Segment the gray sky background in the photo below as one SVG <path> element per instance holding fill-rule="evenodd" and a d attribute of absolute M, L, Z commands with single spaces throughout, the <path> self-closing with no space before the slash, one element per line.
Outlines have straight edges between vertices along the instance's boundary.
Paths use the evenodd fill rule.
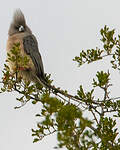
<path fill-rule="evenodd" d="M 110 64 L 106 61 L 110 58 L 106 58 L 104 64 L 102 60 L 89 65 L 85 65 L 80 68 L 77 67 L 77 63 L 73 62 L 72 59 L 83 49 L 102 47 L 101 43 L 99 39 L 101 38 L 99 32 L 101 28 L 107 25 L 111 28 L 115 28 L 118 34 L 120 31 L 120 0 L 19 0 L 21 1 L 13 0 L 2 0 L 0 7 L 0 51 L 0 65 L 1 63 L 0 72 L 0 78 L 2 75 L 1 71 L 2 71 L 6 56 L 6 48 L 7 34 L 10 23 L 12 19 L 13 13 L 16 8 L 20 8 L 25 15 L 28 25 L 32 30 L 38 40 L 40 51 L 43 58 L 44 68 L 45 66 L 45 72 L 52 74 L 52 79 L 54 79 L 54 85 L 68 90 L 70 93 L 75 94 L 80 84 L 82 84 L 85 89 L 89 90 L 91 87 L 92 78 L 98 70 L 103 70 L 107 71 L 110 66 Z M 18 110 L 15 110 L 14 107 L 20 104 L 15 100 L 17 93 L 5 93 L 0 95 L 0 150 L 38 150 L 42 149 L 47 150 L 53 150 L 53 147 L 57 145 L 56 136 L 51 136 L 44 139 L 40 142 L 35 144 L 32 143 L 33 138 L 31 136 L 31 128 L 37 127 L 36 126 L 37 119 L 34 114 L 39 113 L 40 105 L 35 106 L 30 103 L 24 107 Z M 112 76 L 112 83 L 117 83 L 113 85 L 112 94 L 116 96 L 119 96 L 120 83 L 118 82 L 120 78 L 120 74 L 110 69 Z M 87 113 L 85 115 L 89 117 Z"/>

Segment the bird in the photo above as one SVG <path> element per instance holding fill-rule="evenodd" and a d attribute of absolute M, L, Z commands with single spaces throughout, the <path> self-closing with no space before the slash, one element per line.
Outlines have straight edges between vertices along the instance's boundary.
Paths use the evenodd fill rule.
<path fill-rule="evenodd" d="M 58 93 L 63 95 L 66 97 L 75 99 L 75 97 L 65 92 L 59 88 L 57 88 L 53 85 L 49 84 L 45 76 L 43 63 L 41 55 L 39 51 L 38 44 L 37 40 L 35 36 L 32 32 L 32 31 L 28 26 L 24 15 L 20 9 L 16 9 L 13 15 L 13 18 L 9 28 L 8 33 L 7 48 L 6 46 L 7 53 L 9 53 L 10 55 L 11 50 L 13 47 L 15 43 L 20 43 L 20 56 L 23 57 L 27 57 L 29 60 L 27 64 L 27 67 L 21 67 L 18 72 L 18 76 L 20 76 L 24 81 L 28 81 L 36 83 L 40 83 L 43 87 L 48 88 L 48 89 L 54 91 L 52 92 L 56 94 Z M 11 73 L 14 73 L 16 67 L 14 62 L 10 61 L 6 61 L 8 62 L 8 66 L 10 70 Z M 7 54 L 7 58 L 8 60 L 8 56 Z"/>
<path fill-rule="evenodd" d="M 35 36 L 32 32 L 30 28 L 28 26 L 26 22 L 25 16 L 24 15 L 20 9 L 16 9 L 13 15 L 13 18 L 8 31 L 7 49 L 7 53 L 10 53 L 10 51 L 15 43 L 20 43 L 20 53 L 21 57 L 27 57 L 29 60 L 27 67 L 23 68 L 19 70 L 19 76 L 21 76 L 23 80 L 27 81 L 38 82 L 44 86 L 48 86 L 48 84 L 46 80 L 44 70 L 43 63 L 41 55 L 39 51 L 38 44 L 37 40 Z M 14 62 L 8 61 L 8 67 L 9 67 L 11 72 L 15 72 L 14 71 L 16 67 Z"/>

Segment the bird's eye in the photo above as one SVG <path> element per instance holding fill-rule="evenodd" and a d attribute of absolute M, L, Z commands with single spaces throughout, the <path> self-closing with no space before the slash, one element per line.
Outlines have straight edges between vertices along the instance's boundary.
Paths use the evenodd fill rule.
<path fill-rule="evenodd" d="M 24 32 L 24 30 L 25 30 L 23 26 L 21 26 L 23 25 L 19 26 L 19 32 Z"/>
<path fill-rule="evenodd" d="M 24 28 L 22 25 L 17 25 L 19 26 L 15 26 L 15 29 L 19 31 L 20 32 L 24 32 L 25 29 Z"/>

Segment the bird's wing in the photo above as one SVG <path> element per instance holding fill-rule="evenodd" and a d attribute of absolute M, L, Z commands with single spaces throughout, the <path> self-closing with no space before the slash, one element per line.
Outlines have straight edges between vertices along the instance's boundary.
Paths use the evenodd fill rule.
<path fill-rule="evenodd" d="M 38 49 L 38 44 L 36 39 L 34 35 L 29 35 L 23 38 L 23 40 L 24 52 L 25 50 L 26 54 L 30 56 L 35 67 L 37 75 L 39 78 L 44 78 L 44 71 L 42 59 Z"/>

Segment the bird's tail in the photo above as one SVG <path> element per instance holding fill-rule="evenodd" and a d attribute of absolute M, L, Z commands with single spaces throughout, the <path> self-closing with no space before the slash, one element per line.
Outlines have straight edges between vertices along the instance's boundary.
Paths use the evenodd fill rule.
<path fill-rule="evenodd" d="M 43 87 L 44 85 L 44 87 L 49 89 L 53 91 L 53 93 L 57 95 L 58 93 L 61 94 L 66 97 L 70 98 L 75 99 L 75 97 L 60 89 L 61 88 L 56 88 L 56 87 L 48 83 L 47 82 L 45 79 L 40 79 L 38 78 L 40 85 L 41 83 Z"/>

